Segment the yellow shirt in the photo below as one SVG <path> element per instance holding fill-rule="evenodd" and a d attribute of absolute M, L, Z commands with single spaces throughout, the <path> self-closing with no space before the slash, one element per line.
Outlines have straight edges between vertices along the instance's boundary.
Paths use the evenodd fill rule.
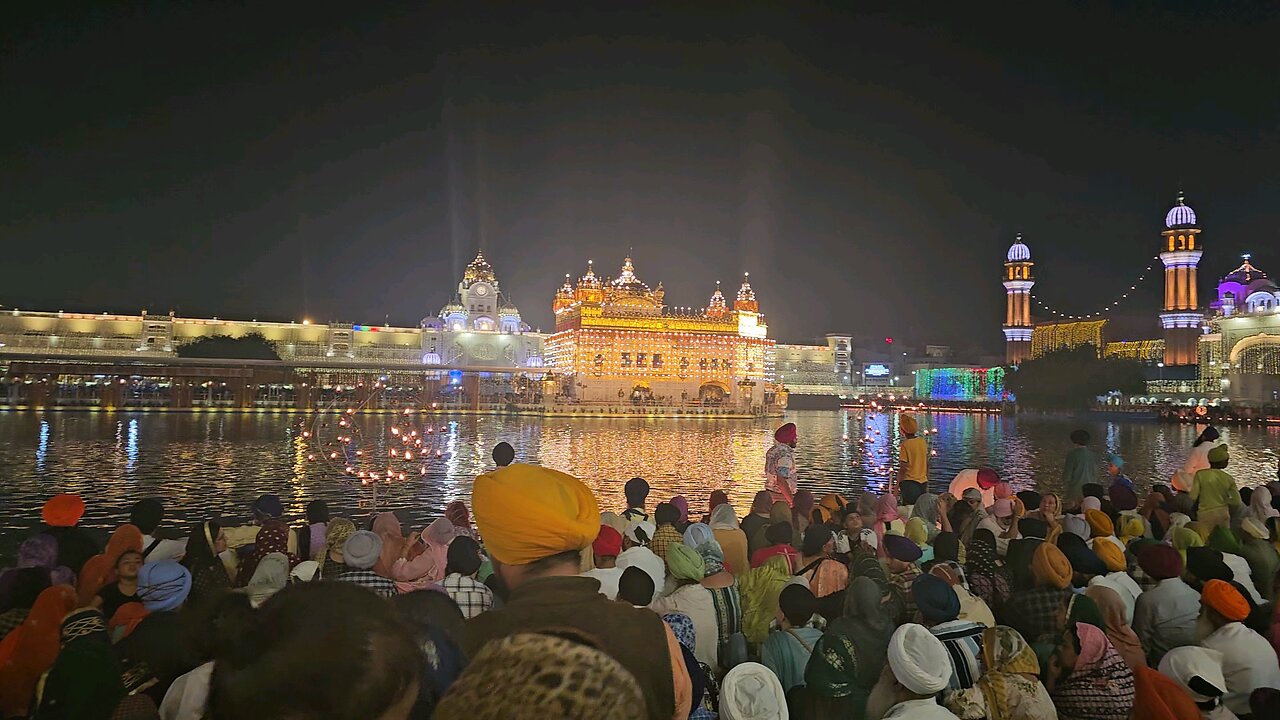
<path fill-rule="evenodd" d="M 928 467 L 929 451 L 927 443 L 922 437 L 912 437 L 901 442 L 899 451 L 900 461 L 906 467 L 904 479 L 919 482 L 928 482 Z"/>

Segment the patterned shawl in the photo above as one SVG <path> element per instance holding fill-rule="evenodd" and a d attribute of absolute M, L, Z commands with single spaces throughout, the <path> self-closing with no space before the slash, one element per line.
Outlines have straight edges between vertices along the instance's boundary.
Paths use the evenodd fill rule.
<path fill-rule="evenodd" d="M 1133 707 L 1136 692 L 1133 672 L 1113 647 L 1102 630 L 1085 623 L 1076 623 L 1076 632 L 1080 639 L 1081 648 L 1074 670 L 1051 694 L 1061 720 L 1127 720 Z"/>

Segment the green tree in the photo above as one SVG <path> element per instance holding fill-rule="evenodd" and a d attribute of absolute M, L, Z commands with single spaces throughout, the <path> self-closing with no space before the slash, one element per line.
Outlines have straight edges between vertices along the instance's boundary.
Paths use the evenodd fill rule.
<path fill-rule="evenodd" d="M 237 337 L 219 335 L 204 337 L 177 347 L 176 352 L 179 357 L 188 358 L 206 358 L 229 359 L 280 360 L 273 344 L 259 333 L 252 333 Z"/>
<path fill-rule="evenodd" d="M 1125 393 L 1140 393 L 1146 388 L 1142 363 L 1132 360 L 1109 358 L 1100 358 L 1094 345 L 1085 345 L 1077 348 L 1058 350 L 1024 362 L 1007 373 L 1005 381 L 1007 388 L 1015 395 L 1020 406 L 1041 410 L 1077 410 L 1089 407 L 1098 397 L 1114 391 Z"/>

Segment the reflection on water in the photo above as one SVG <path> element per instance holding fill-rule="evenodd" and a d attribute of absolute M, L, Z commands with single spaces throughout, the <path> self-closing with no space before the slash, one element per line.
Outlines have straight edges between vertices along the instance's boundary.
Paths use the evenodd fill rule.
<path fill-rule="evenodd" d="M 57 491 L 81 492 L 87 499 L 86 525 L 111 528 L 121 522 L 131 501 L 150 494 L 166 497 L 170 525 L 211 516 L 244 517 L 248 502 L 264 491 L 280 494 L 291 517 L 299 520 L 309 499 L 324 497 L 336 514 L 367 517 L 374 495 L 370 489 L 348 483 L 329 463 L 307 460 L 318 448 L 302 434 L 315 421 L 299 415 L 50 413 L 0 412 L 0 528 L 25 528 L 37 523 L 42 502 Z M 440 513 L 446 501 L 469 498 L 472 477 L 490 467 L 490 449 L 500 440 L 512 443 L 521 461 L 536 462 L 582 476 L 607 508 L 622 505 L 621 485 L 631 476 L 644 476 L 654 488 L 651 503 L 683 493 L 697 514 L 703 511 L 710 490 L 723 487 L 741 512 L 762 484 L 763 457 L 777 422 L 685 419 L 589 419 L 457 416 L 432 418 L 434 441 L 443 454 L 424 463 L 425 474 L 414 474 L 378 494 L 379 506 L 404 510 L 417 528 Z M 935 413 L 919 419 L 936 454 L 931 475 L 939 487 L 965 467 L 994 466 L 1017 487 L 1055 487 L 1074 422 Z M 896 460 L 897 423 L 883 413 L 791 412 L 799 428 L 798 462 L 802 484 L 820 493 L 882 489 Z M 1193 427 L 1134 423 L 1086 423 L 1101 456 L 1110 448 L 1125 456 L 1128 472 L 1141 488 L 1179 468 L 1196 433 Z M 1280 427 L 1224 429 L 1232 450 L 1232 472 L 1246 485 L 1276 478 L 1275 448 Z M 372 416 L 352 419 L 367 445 L 385 454 L 391 418 Z"/>

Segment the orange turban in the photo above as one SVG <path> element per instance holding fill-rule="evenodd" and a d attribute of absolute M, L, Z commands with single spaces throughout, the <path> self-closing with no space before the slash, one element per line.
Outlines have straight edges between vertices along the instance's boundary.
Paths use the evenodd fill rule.
<path fill-rule="evenodd" d="M 85 509 L 85 505 L 80 495 L 63 493 L 53 496 L 44 505 L 42 511 L 42 517 L 45 523 L 52 527 L 70 527 L 75 525 L 83 515 Z"/>
<path fill-rule="evenodd" d="M 1202 591 L 1202 602 L 1220 614 L 1229 621 L 1237 622 L 1242 621 L 1249 615 L 1251 609 L 1249 603 L 1234 586 L 1227 582 L 1215 579 L 1207 582 Z"/>
<path fill-rule="evenodd" d="M 1036 547 L 1033 555 L 1031 566 L 1032 572 L 1038 584 L 1048 584 L 1061 589 L 1066 589 L 1070 584 L 1073 572 L 1070 562 L 1060 549 L 1054 544 L 1043 542 Z"/>
<path fill-rule="evenodd" d="M 128 602 L 121 605 L 107 622 L 108 631 L 112 634 L 113 642 L 118 642 L 129 635 L 149 613 L 145 606 L 140 602 Z M 117 629 L 121 632 L 117 638 Z"/>
<path fill-rule="evenodd" d="M 1093 551 L 1103 562 L 1109 571 L 1113 572 L 1124 571 L 1127 567 L 1124 553 L 1115 543 L 1105 539 L 1099 539 L 1093 543 Z"/>
<path fill-rule="evenodd" d="M 473 484 L 472 505 L 476 524 L 490 555 L 499 562 L 514 565 L 526 564 L 563 552 L 580 550 L 590 545 L 599 534 L 600 520 L 597 502 L 591 491 L 577 478 L 549 468 L 525 464 L 515 464 L 478 476 Z"/>
<path fill-rule="evenodd" d="M 1090 509 L 1086 511 L 1085 518 L 1091 531 L 1092 537 L 1102 537 L 1114 534 L 1114 527 L 1111 519 L 1107 514 L 1099 510 Z"/>

